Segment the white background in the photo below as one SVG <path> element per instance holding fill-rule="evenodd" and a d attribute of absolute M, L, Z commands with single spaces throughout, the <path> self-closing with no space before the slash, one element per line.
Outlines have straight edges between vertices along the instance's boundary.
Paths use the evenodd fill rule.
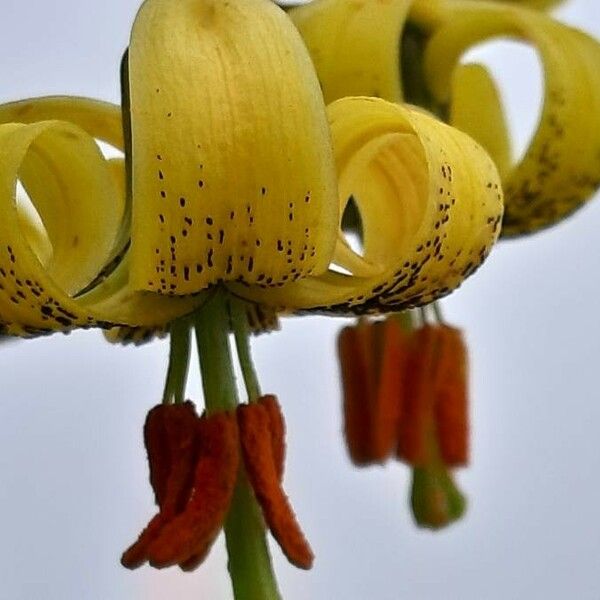
<path fill-rule="evenodd" d="M 444 304 L 448 319 L 466 330 L 472 358 L 473 464 L 458 477 L 471 502 L 466 519 L 437 535 L 414 528 L 407 506 L 408 472 L 399 464 L 359 471 L 350 465 L 342 445 L 339 384 L 335 354 L 335 334 L 344 321 L 319 318 L 285 321 L 282 332 L 257 340 L 256 357 L 264 389 L 278 394 L 284 406 L 290 432 L 286 487 L 318 558 L 311 573 L 296 571 L 285 562 L 276 546 L 271 547 L 284 598 L 295 600 L 461 600 L 562 599 L 597 600 L 600 596 L 600 484 L 600 404 L 599 400 L 600 318 L 597 301 L 600 290 L 600 204 L 597 200 L 561 225 L 526 240 L 501 243 L 481 271 Z M 121 568 L 117 559 L 154 511 L 140 434 L 146 411 L 159 400 L 166 364 L 166 344 L 159 342 L 136 350 L 111 347 L 95 331 L 1 346 L 0 455 L 0 600 L 97 600 L 230 599 L 223 544 L 220 539 L 204 566 L 193 575 L 144 569 L 131 573 Z M 0 101 L 56 93 L 87 95 L 118 101 L 118 66 L 138 0 L 2 0 L 0 47 Z M 535 120 L 541 80 L 533 53 L 504 44 L 499 51 L 484 51 L 502 78 L 520 147 Z M 600 23 L 592 0 L 573 0 L 556 14 L 600 36 Z M 200 385 L 195 371 L 188 394 L 200 401 Z"/>

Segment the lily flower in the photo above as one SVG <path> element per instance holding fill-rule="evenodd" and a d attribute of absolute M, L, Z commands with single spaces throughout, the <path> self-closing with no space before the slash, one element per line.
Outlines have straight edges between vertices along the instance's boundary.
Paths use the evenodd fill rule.
<path fill-rule="evenodd" d="M 145 430 L 151 481 L 160 511 L 122 561 L 132 567 L 147 559 L 158 567 L 177 564 L 186 570 L 200 564 L 223 526 L 229 554 L 229 568 L 236 598 L 279 598 L 265 539 L 264 519 L 292 562 L 306 569 L 313 559 L 281 489 L 282 427 L 276 430 L 252 364 L 249 340 L 252 330 L 272 325 L 276 315 L 314 313 L 333 315 L 383 314 L 423 305 L 449 294 L 483 263 L 499 234 L 504 207 L 499 172 L 488 154 L 470 137 L 419 108 L 370 97 L 342 98 L 326 107 L 310 56 L 292 21 L 269 0 L 146 0 L 138 13 L 122 68 L 122 107 L 89 99 L 62 97 L 25 100 L 0 106 L 0 318 L 7 333 L 27 337 L 84 327 L 108 329 L 114 337 L 141 341 L 154 331 L 170 333 L 170 356 L 162 406 L 150 412 Z M 197 417 L 185 398 L 192 329 L 196 337 L 204 392 L 205 416 Z M 342 230 L 342 218 L 351 197 L 362 221 L 363 251 L 353 251 Z M 32 230 L 30 217 L 16 201 L 17 182 L 21 182 L 44 224 L 44 231 Z M 229 335 L 233 335 L 248 402 L 240 408 Z M 95 141 L 106 141 L 122 151 L 124 157 L 107 161 Z"/>
<path fill-rule="evenodd" d="M 289 11 L 310 51 L 327 100 L 331 101 L 349 95 L 373 95 L 395 102 L 409 101 L 427 108 L 451 124 L 468 133 L 488 150 L 500 172 L 505 193 L 505 210 L 501 235 L 507 237 L 529 234 L 559 222 L 592 198 L 600 183 L 600 76 L 597 66 L 600 56 L 600 44 L 588 35 L 560 23 L 547 14 L 513 3 L 470 0 L 393 0 L 385 4 L 344 0 L 316 0 Z M 461 65 L 460 58 L 474 45 L 499 37 L 508 37 L 532 45 L 539 55 L 544 75 L 543 105 L 537 129 L 523 158 L 516 162 L 512 158 L 506 120 L 497 88 L 487 69 L 480 65 Z"/>
<path fill-rule="evenodd" d="M 330 103 L 349 95 L 371 95 L 399 104 L 410 102 L 425 108 L 480 142 L 494 160 L 500 174 L 505 195 L 501 236 L 512 237 L 533 233 L 561 221 L 590 199 L 600 185 L 600 43 L 581 32 L 565 26 L 534 8 L 549 8 L 559 2 L 481 2 L 477 0 L 392 0 L 386 3 L 346 0 L 316 0 L 288 11 L 311 53 L 325 97 Z M 391 364 L 404 374 L 406 340 L 397 341 L 397 315 L 375 325 L 365 322 L 341 332 L 339 350 L 344 392 L 345 422 L 349 452 L 355 465 L 383 461 L 388 456 L 395 422 L 405 416 L 406 383 L 401 383 Z M 487 69 L 481 65 L 460 63 L 463 54 L 475 44 L 501 36 L 532 44 L 541 59 L 545 82 L 540 122 L 525 155 L 517 162 L 513 161 L 506 119 L 496 84 Z M 446 496 L 454 497 L 455 517 L 465 510 L 443 469 L 435 469 L 436 477 L 426 476 L 420 470 L 413 489 L 413 512 L 425 504 L 414 502 L 417 486 L 432 490 L 441 482 Z M 465 425 L 452 430 L 460 457 L 465 458 L 467 429 Z M 352 215 L 344 223 L 362 238 L 361 219 Z M 444 419 L 436 425 L 441 435 L 439 444 L 451 442 Z M 428 404 L 417 394 L 414 407 Z M 411 419 L 403 437 L 410 431 L 417 435 Z M 434 368 L 427 368 L 428 377 L 434 378 Z M 420 433 L 421 449 L 428 447 Z M 423 513 L 416 521 L 429 522 Z"/>

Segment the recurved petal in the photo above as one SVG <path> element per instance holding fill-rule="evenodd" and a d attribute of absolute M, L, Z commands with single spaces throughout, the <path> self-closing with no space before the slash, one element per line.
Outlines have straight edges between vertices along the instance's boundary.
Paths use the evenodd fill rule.
<path fill-rule="evenodd" d="M 123 151 L 123 132 L 120 106 L 90 98 L 67 96 L 47 96 L 16 101 L 0 105 L 0 123 L 7 123 L 11 122 L 29 124 L 46 120 L 56 120 L 67 121 L 78 126 L 91 136 L 107 143 Z"/>
<path fill-rule="evenodd" d="M 288 11 L 290 16 L 299 30 L 311 54 L 327 104 L 342 97 L 363 95 L 378 97 L 397 102 L 402 102 L 400 67 L 400 42 L 408 11 L 413 0 L 394 0 L 383 2 L 375 2 L 371 0 L 316 0 Z"/>
<path fill-rule="evenodd" d="M 79 297 L 79 291 L 94 279 L 111 257 L 124 206 L 122 194 L 114 174 L 115 165 L 103 157 L 93 138 L 76 126 L 60 121 L 42 121 L 30 124 L 6 123 L 0 126 L 0 209 L 3 216 L 0 226 L 0 319 L 10 334 L 30 336 L 78 327 L 107 326 L 111 324 L 144 325 L 161 325 L 190 310 L 203 299 L 197 298 L 167 304 L 165 298 L 135 294 L 128 285 L 126 261 L 91 293 Z M 29 190 L 32 203 L 41 217 L 45 230 L 30 227 L 17 206 L 17 184 L 20 179 Z M 53 251 L 40 251 L 46 237 Z"/>
<path fill-rule="evenodd" d="M 69 324 L 87 324 L 84 316 L 75 314 L 71 307 L 59 301 L 60 296 L 71 296 L 88 283 L 102 267 L 112 247 L 121 215 L 115 204 L 117 193 L 111 174 L 95 143 L 78 128 L 56 121 L 47 121 L 29 125 L 5 124 L 0 127 L 0 201 L 3 218 L 0 224 L 0 237 L 3 246 L 0 255 L 3 304 L 12 304 L 11 310 L 16 320 L 33 327 L 48 328 L 64 328 Z M 42 265 L 25 237 L 27 230 L 20 230 L 16 199 L 17 178 L 29 189 L 33 202 L 41 217 L 53 249 L 47 264 Z"/>
<path fill-rule="evenodd" d="M 275 286 L 327 269 L 334 250 L 337 221 L 336 182 L 329 130 L 322 95 L 309 55 L 290 19 L 269 0 L 177 0 L 148 0 L 138 14 L 131 38 L 129 64 L 132 133 L 133 186 L 132 280 L 137 289 L 179 294 L 193 293 L 223 280 Z"/>
<path fill-rule="evenodd" d="M 344 213 L 349 197 L 353 198 L 361 217 L 364 242 L 362 255 L 354 254 L 353 260 L 347 260 L 349 251 L 340 228 L 337 247 L 343 249 L 341 260 L 335 254 L 334 261 L 349 270 L 350 275 L 332 270 L 322 276 L 310 277 L 278 290 L 245 289 L 239 286 L 239 292 L 262 302 L 295 311 L 308 310 L 326 313 L 364 313 L 393 312 L 428 303 L 451 292 L 482 263 L 498 236 L 503 207 L 499 177 L 496 167 L 482 148 L 467 135 L 438 121 L 421 110 L 372 98 L 345 98 L 331 104 L 328 108 L 339 176 L 340 214 Z"/>
<path fill-rule="evenodd" d="M 426 68 L 429 86 L 439 102 L 452 103 L 452 75 L 462 54 L 470 47 L 485 40 L 498 37 L 516 38 L 534 46 L 541 60 L 545 79 L 543 108 L 538 126 L 523 160 L 509 169 L 504 179 L 506 209 L 502 231 L 503 236 L 515 236 L 530 233 L 552 225 L 567 216 L 590 199 L 600 183 L 600 44 L 586 34 L 556 22 L 545 14 L 514 6 L 458 1 L 438 3 L 436 30 L 426 50 Z M 466 115 L 462 114 L 459 125 L 476 136 L 478 126 L 467 122 Z M 471 114 L 473 120 L 494 118 L 494 111 L 477 111 Z M 485 124 L 483 130 L 496 129 L 497 125 Z"/>
<path fill-rule="evenodd" d="M 547 10 L 564 3 L 565 0 L 499 0 L 502 1 L 517 4 L 525 5 L 534 8 L 542 10 Z"/>
<path fill-rule="evenodd" d="M 499 91 L 489 71 L 483 66 L 477 64 L 457 65 L 454 73 L 452 83 L 452 101 L 450 109 L 450 123 L 477 140 L 493 159 L 502 178 L 507 176 L 512 166 L 511 143 L 507 120 L 504 111 Z"/>

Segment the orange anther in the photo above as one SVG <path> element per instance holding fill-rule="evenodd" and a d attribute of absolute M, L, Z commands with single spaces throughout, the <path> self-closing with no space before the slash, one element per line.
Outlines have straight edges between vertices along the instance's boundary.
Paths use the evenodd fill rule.
<path fill-rule="evenodd" d="M 435 418 L 439 447 L 444 463 L 449 466 L 463 466 L 468 463 L 469 445 L 467 352 L 460 330 L 452 327 L 441 326 L 440 355 L 435 384 Z"/>
<path fill-rule="evenodd" d="M 266 408 L 269 419 L 269 425 L 271 436 L 273 456 L 279 481 L 281 481 L 284 473 L 285 453 L 285 437 L 286 431 L 284 418 L 276 395 L 265 395 L 259 399 L 259 403 Z"/>
<path fill-rule="evenodd" d="M 149 523 L 137 540 L 122 556 L 121 563 L 127 568 L 133 569 L 142 565 L 147 559 L 148 546 L 157 536 L 165 523 L 183 509 L 191 491 L 191 483 L 196 457 L 195 438 L 198 417 L 192 402 L 176 405 L 158 405 L 149 412 L 145 422 L 144 435 L 150 470 L 150 479 L 160 511 Z"/>
<path fill-rule="evenodd" d="M 179 405 L 173 405 L 170 418 L 165 420 L 165 427 L 171 459 L 171 464 L 168 478 L 165 498 L 160 510 L 167 519 L 178 513 L 185 507 L 191 492 L 195 466 L 198 452 L 198 437 L 197 433 L 198 417 L 194 406 L 190 401 Z"/>
<path fill-rule="evenodd" d="M 389 457 L 397 443 L 398 428 L 404 407 L 405 399 L 406 371 L 408 356 L 408 342 L 407 337 L 397 322 L 391 318 L 374 324 L 376 347 L 380 349 L 379 364 L 378 381 L 371 413 L 371 456 L 374 461 L 381 462 Z"/>
<path fill-rule="evenodd" d="M 434 392 L 434 376 L 440 337 L 439 328 L 430 326 L 425 326 L 413 333 L 412 346 L 407 365 L 407 377 L 404 413 L 400 421 L 398 441 L 398 456 L 413 466 L 423 466 L 431 460 L 431 450 L 429 444 L 435 434 L 433 430 Z"/>
<path fill-rule="evenodd" d="M 269 528 L 290 562 L 300 568 L 309 569 L 312 565 L 314 556 L 298 524 L 288 499 L 281 486 L 275 458 L 273 454 L 273 443 L 268 409 L 261 403 L 239 406 L 237 412 L 244 463 L 248 477 Z"/>
<path fill-rule="evenodd" d="M 164 422 L 168 414 L 171 407 L 167 405 L 161 404 L 151 409 L 147 415 L 144 426 L 144 441 L 149 465 L 150 477 L 150 482 L 154 492 L 156 504 L 161 507 L 166 493 L 167 480 L 170 469 L 170 453 L 168 447 Z"/>
<path fill-rule="evenodd" d="M 193 482 L 193 489 L 184 510 L 163 526 L 158 536 L 149 544 L 148 557 L 152 566 L 161 568 L 188 561 L 193 558 L 206 553 L 219 533 L 230 505 L 238 473 L 239 459 L 239 445 L 236 421 L 233 413 L 221 412 L 198 420 L 199 452 Z"/>
<path fill-rule="evenodd" d="M 344 390 L 344 418 L 346 439 L 351 459 L 358 465 L 382 462 L 390 455 L 396 443 L 398 420 L 402 411 L 407 350 L 407 339 L 399 324 L 392 319 L 374 323 L 360 323 L 355 327 L 345 327 L 340 334 L 338 345 Z"/>
<path fill-rule="evenodd" d="M 370 414 L 368 400 L 372 387 L 371 380 L 372 374 L 370 354 L 364 351 L 365 344 L 362 340 L 370 338 L 369 332 L 360 326 L 354 327 L 346 327 L 340 333 L 338 340 L 338 350 L 343 386 L 344 430 L 346 442 L 351 459 L 356 465 L 368 464 L 370 460 Z"/>

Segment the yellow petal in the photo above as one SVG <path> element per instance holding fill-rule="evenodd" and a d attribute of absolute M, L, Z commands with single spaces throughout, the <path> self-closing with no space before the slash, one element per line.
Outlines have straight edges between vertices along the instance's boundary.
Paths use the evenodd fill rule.
<path fill-rule="evenodd" d="M 361 0 L 317 0 L 289 11 L 290 16 L 301 33 L 313 59 L 322 88 L 327 103 L 346 96 L 374 96 L 397 102 L 402 102 L 400 67 L 400 42 L 407 14 L 413 0 L 389 0 L 385 1 Z"/>
<path fill-rule="evenodd" d="M 176 0 L 147 0 L 137 16 L 131 39 L 129 59 L 133 171 L 133 209 L 131 279 L 137 289 L 179 294 L 194 293 L 214 283 L 233 280 L 274 286 L 327 269 L 334 249 L 337 226 L 336 180 L 329 132 L 322 96 L 310 59 L 297 31 L 283 11 L 267 0 Z"/>
<path fill-rule="evenodd" d="M 46 120 L 57 120 L 66 121 L 78 126 L 95 139 L 108 144 L 120 151 L 124 150 L 123 128 L 120 106 L 90 98 L 65 96 L 49 96 L 21 100 L 0 105 L 0 123 L 20 123 L 31 124 Z M 31 164 L 35 159 L 29 156 L 28 165 L 22 166 L 21 178 L 30 196 L 35 194 L 37 207 L 45 207 L 45 214 L 42 218 L 45 230 L 37 233 L 45 237 L 48 232 L 56 238 L 56 230 L 61 228 L 61 218 L 57 218 L 53 205 L 56 199 L 52 196 L 63 192 L 59 189 L 47 189 L 36 172 L 36 166 Z M 122 251 L 129 236 L 129 215 L 130 207 L 126 206 L 125 195 L 120 193 L 113 197 L 112 209 L 119 217 L 121 223 L 119 233 L 115 238 L 112 258 Z M 125 175 L 123 159 L 110 159 L 109 164 L 119 189 L 123 189 Z M 47 240 L 43 242 L 39 235 L 37 242 L 52 246 L 52 242 Z M 45 166 L 42 160 L 38 167 L 44 170 Z M 29 177 L 23 174 L 27 171 L 31 173 Z M 55 262 L 60 263 L 59 256 Z"/>
<path fill-rule="evenodd" d="M 459 65 L 455 68 L 452 84 L 452 102 L 450 112 L 450 123 L 477 140 L 494 160 L 501 177 L 505 177 L 512 165 L 511 156 L 511 145 L 508 127 L 499 92 L 492 77 L 486 68 L 476 63 L 466 65 Z"/>
<path fill-rule="evenodd" d="M 105 160 L 93 138 L 74 125 L 58 121 L 42 121 L 30 124 L 7 123 L 0 125 L 0 234 L 0 320 L 10 334 L 33 335 L 77 327 L 108 326 L 112 324 L 145 325 L 161 325 L 190 310 L 203 299 L 193 298 L 176 302 L 159 296 L 134 293 L 128 285 L 126 261 L 91 293 L 78 298 L 75 293 L 96 275 L 110 257 L 121 216 L 123 190 L 118 187 L 115 169 L 123 164 Z M 46 225 L 47 238 L 52 244 L 52 252 L 40 252 L 39 228 L 32 229 L 17 208 L 17 183 L 19 176 L 33 192 L 30 199 Z"/>
<path fill-rule="evenodd" d="M 543 14 L 515 6 L 503 6 L 490 3 L 477 4 L 458 0 L 437 5 L 437 28 L 427 48 L 426 61 L 428 80 L 432 91 L 440 102 L 451 102 L 452 74 L 465 50 L 481 41 L 500 36 L 515 38 L 531 43 L 538 51 L 543 67 L 545 79 L 544 104 L 538 128 L 522 161 L 510 169 L 504 180 L 506 210 L 502 232 L 506 237 L 525 234 L 550 226 L 564 218 L 590 199 L 600 183 L 600 44 L 583 33 L 560 24 Z M 496 129 L 499 136 L 505 135 L 500 121 L 482 126 L 488 136 Z M 475 134 L 476 127 L 467 123 L 464 113 L 460 125 Z M 473 119 L 486 118 L 485 114 L 478 110 Z M 494 110 L 486 116 L 493 118 Z"/>
<path fill-rule="evenodd" d="M 94 138 L 105 142 L 123 151 L 123 138 L 120 107 L 109 103 L 89 98 L 65 96 L 50 96 L 17 101 L 0 105 L 0 123 L 22 123 L 29 124 L 46 120 L 60 120 L 70 122 L 78 126 Z"/>
<path fill-rule="evenodd" d="M 497 237 L 502 214 L 502 197 L 497 170 L 483 149 L 465 134 L 438 121 L 420 110 L 372 98 L 346 98 L 333 103 L 328 108 L 340 181 L 340 201 L 342 210 L 352 195 L 361 215 L 364 244 L 364 257 L 355 256 L 354 261 L 360 266 L 349 275 L 333 272 L 299 281 L 277 290 L 235 289 L 239 294 L 292 311 L 311 310 L 319 312 L 354 313 L 395 311 L 428 303 L 451 292 L 482 263 Z M 347 269 L 352 261 L 344 260 Z"/>
<path fill-rule="evenodd" d="M 566 0 L 498 0 L 501 1 L 524 5 L 534 8 L 542 10 L 546 10 L 562 4 Z"/>

